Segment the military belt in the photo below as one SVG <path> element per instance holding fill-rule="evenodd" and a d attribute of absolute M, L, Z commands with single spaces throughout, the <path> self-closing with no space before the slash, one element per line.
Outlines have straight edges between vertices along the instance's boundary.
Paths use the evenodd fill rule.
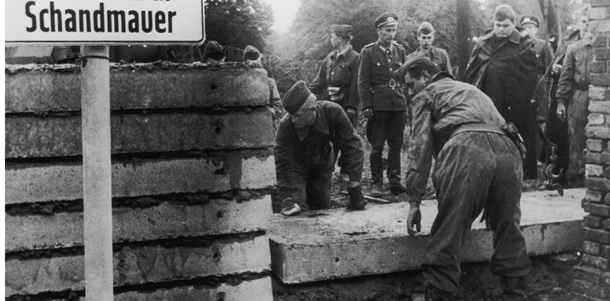
<path fill-rule="evenodd" d="M 387 83 L 372 85 L 372 89 L 375 89 L 388 87 L 392 89 L 394 89 L 399 86 L 398 85 L 397 83 L 394 79 L 390 79 Z"/>
<path fill-rule="evenodd" d="M 499 128 L 495 126 L 485 124 L 477 123 L 469 123 L 458 126 L 458 128 L 454 130 L 450 136 L 450 138 L 452 138 L 463 132 L 491 132 L 503 135 L 505 135 L 504 131 L 503 131 Z"/>

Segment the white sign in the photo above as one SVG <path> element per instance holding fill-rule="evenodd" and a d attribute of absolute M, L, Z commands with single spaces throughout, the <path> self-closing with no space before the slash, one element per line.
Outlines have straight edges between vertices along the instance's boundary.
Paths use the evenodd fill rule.
<path fill-rule="evenodd" d="M 7 0 L 5 4 L 5 42 L 16 44 L 28 43 L 80 45 L 84 44 L 95 45 L 140 44 L 202 44 L 205 38 L 204 19 L 204 0 L 40 0 Z"/>

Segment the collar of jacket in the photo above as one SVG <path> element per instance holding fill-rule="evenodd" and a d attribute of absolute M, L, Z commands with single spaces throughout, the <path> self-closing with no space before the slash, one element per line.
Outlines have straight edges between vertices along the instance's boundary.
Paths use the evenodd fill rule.
<path fill-rule="evenodd" d="M 445 78 L 449 78 L 453 80 L 454 80 L 454 77 L 452 75 L 445 71 L 441 71 L 432 77 L 432 79 L 428 82 L 426 86 L 427 86 L 437 81 Z"/>
<path fill-rule="evenodd" d="M 517 30 L 513 30 L 513 31 L 509 37 L 508 36 L 508 41 L 509 41 L 515 44 L 519 44 L 522 37 L 520 33 Z M 488 40 L 495 36 L 495 34 L 493 30 L 492 30 L 481 38 L 481 42 L 482 41 Z"/>
<path fill-rule="evenodd" d="M 352 45 L 350 44 L 347 49 L 343 52 L 339 53 L 337 49 L 334 50 L 332 55 L 330 56 L 334 59 L 336 59 L 341 56 L 342 56 L 345 58 L 349 57 L 352 52 Z"/>
<path fill-rule="evenodd" d="M 385 52 L 385 48 L 378 42 L 380 41 L 376 41 L 375 44 L 376 48 L 383 52 L 384 54 Z M 389 49 L 391 53 L 394 46 L 394 43 L 391 43 L 389 48 L 386 49 Z"/>

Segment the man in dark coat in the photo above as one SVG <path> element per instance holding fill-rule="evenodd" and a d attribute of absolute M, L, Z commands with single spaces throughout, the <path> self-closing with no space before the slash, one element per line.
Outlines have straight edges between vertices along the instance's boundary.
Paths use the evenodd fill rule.
<path fill-rule="evenodd" d="M 503 292 L 503 300 L 526 300 L 526 287 L 525 278 L 531 267 L 524 238 L 519 226 L 521 214 L 520 206 L 522 171 L 522 160 L 517 147 L 505 132 L 506 124 L 489 97 L 472 85 L 456 81 L 446 72 L 439 73 L 435 64 L 425 57 L 414 57 L 401 67 L 396 77 L 403 78 L 413 103 L 412 140 L 409 150 L 409 166 L 406 179 L 410 207 L 407 222 L 409 236 L 417 236 L 421 230 L 420 203 L 425 190 L 434 157 L 436 161 L 432 178 L 437 194 L 438 212 L 431 229 L 431 238 L 426 247 L 426 256 L 422 265 L 425 271 L 426 284 L 425 288 L 426 300 L 444 301 L 453 300 L 452 295 L 457 291 L 461 274 L 459 254 L 472 224 L 481 211 L 493 233 L 493 253 L 490 264 L 493 275 L 499 275 Z"/>
<path fill-rule="evenodd" d="M 435 39 L 435 31 L 431 23 L 427 22 L 422 22 L 417 31 L 417 38 L 421 46 L 415 51 L 407 56 L 407 60 L 417 53 L 426 53 L 432 61 L 439 67 L 441 71 L 448 72 L 449 74 L 453 74 L 449 56 L 446 50 L 441 48 L 435 47 L 432 45 Z"/>
<path fill-rule="evenodd" d="M 327 101 L 317 101 L 315 95 L 310 92 L 303 81 L 299 81 L 286 93 L 283 103 L 285 110 L 289 113 L 281 119 L 276 138 L 275 156 L 276 164 L 276 174 L 280 199 L 282 200 L 282 214 L 288 216 L 297 214 L 301 211 L 324 209 L 330 209 L 330 199 L 331 179 L 335 161 L 333 148 L 337 147 L 345 157 L 346 167 L 350 180 L 348 188 L 349 202 L 348 207 L 358 210 L 365 208 L 366 202 L 362 194 L 360 183 L 362 173 L 363 159 L 362 143 L 344 111 L 338 104 Z"/>
<path fill-rule="evenodd" d="M 406 99 L 393 77 L 393 73 L 406 61 L 406 51 L 402 46 L 394 41 L 397 29 L 398 17 L 391 13 L 383 13 L 374 23 L 377 30 L 378 38 L 377 42 L 364 46 L 361 52 L 358 76 L 358 89 L 362 104 L 363 116 L 368 119 L 366 132 L 368 140 L 372 146 L 370 157 L 371 174 L 372 178 L 371 191 L 372 195 L 379 195 L 383 193 L 383 170 L 382 153 L 386 140 L 389 148 L 387 174 L 391 192 L 397 194 L 404 192 L 406 188 L 400 183 L 401 159 L 401 149 L 403 142 L 403 134 L 406 123 Z"/>
<path fill-rule="evenodd" d="M 586 147 L 586 139 L 585 130 L 588 120 L 588 91 L 590 82 L 589 73 L 589 67 L 594 56 L 593 38 L 588 31 L 588 26 L 584 26 L 580 31 L 584 33 L 582 39 L 568 46 L 566 52 L 556 94 L 557 102 L 557 108 L 556 113 L 558 118 L 568 124 L 569 156 L 569 167 L 566 174 L 567 183 L 572 187 L 583 187 L 585 178 L 585 159 L 584 150 Z M 581 23 L 588 24 L 588 18 L 584 12 L 581 16 Z"/>
<path fill-rule="evenodd" d="M 534 96 L 535 87 L 537 83 L 536 66 L 536 56 L 531 45 L 515 28 L 515 13 L 508 5 L 499 5 L 494 12 L 494 30 L 479 39 L 474 49 L 465 72 L 463 81 L 475 85 L 491 98 L 499 112 L 506 121 L 514 123 L 523 138 L 527 152 L 527 157 L 524 162 L 524 179 L 533 179 L 537 178 L 537 159 L 536 132 L 537 124 L 532 112 L 530 102 Z"/>
<path fill-rule="evenodd" d="M 358 73 L 359 53 L 353 50 L 350 42 L 352 38 L 352 27 L 349 25 L 338 25 L 336 24 L 331 26 L 331 35 L 330 40 L 335 50 L 328 54 L 319 68 L 317 76 L 309 86 L 310 91 L 314 94 L 318 95 L 324 92 L 322 100 L 327 100 L 338 103 L 344 110 L 355 129 L 357 126 L 357 113 L 359 102 L 358 91 L 357 87 Z M 350 180 L 345 167 L 345 159 L 341 156 L 338 162 L 340 169 L 341 180 L 346 182 Z"/>

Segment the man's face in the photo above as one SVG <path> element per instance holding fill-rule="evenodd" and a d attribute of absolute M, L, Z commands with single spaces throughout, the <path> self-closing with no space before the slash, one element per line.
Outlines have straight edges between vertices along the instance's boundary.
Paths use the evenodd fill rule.
<path fill-rule="evenodd" d="M 581 15 L 578 23 L 578 27 L 581 33 L 589 32 L 588 31 L 589 19 L 587 16 Z"/>
<path fill-rule="evenodd" d="M 342 39 L 335 34 L 336 33 L 331 33 L 331 35 L 330 40 L 333 47 L 334 48 L 336 49 L 342 40 Z"/>
<path fill-rule="evenodd" d="M 513 22 L 509 19 L 505 19 L 501 21 L 494 21 L 494 31 L 495 35 L 501 38 L 508 37 L 514 30 L 515 26 Z"/>
<path fill-rule="evenodd" d="M 382 44 L 386 44 L 391 43 L 394 39 L 396 35 L 397 31 L 397 25 L 390 25 L 388 26 L 384 26 L 377 29 L 379 40 Z"/>
<path fill-rule="evenodd" d="M 291 119 L 293 123 L 297 129 L 301 129 L 305 127 L 313 125 L 315 123 L 316 119 L 315 100 L 308 99 L 302 106 L 298 111 L 291 115 Z"/>
<path fill-rule="evenodd" d="M 522 26 L 525 31 L 527 31 L 530 38 L 536 38 L 538 35 L 538 27 L 533 24 L 526 24 Z"/>
<path fill-rule="evenodd" d="M 434 40 L 435 35 L 434 32 L 433 32 L 426 34 L 420 33 L 418 36 L 418 40 L 420 44 L 420 47 L 424 50 L 429 50 L 431 47 Z"/>
<path fill-rule="evenodd" d="M 409 91 L 409 96 L 413 97 L 414 96 L 416 95 L 426 87 L 426 84 L 430 77 L 427 71 L 423 71 L 422 74 L 419 79 L 413 78 L 409 72 L 406 73 L 405 78 L 405 84 Z"/>

